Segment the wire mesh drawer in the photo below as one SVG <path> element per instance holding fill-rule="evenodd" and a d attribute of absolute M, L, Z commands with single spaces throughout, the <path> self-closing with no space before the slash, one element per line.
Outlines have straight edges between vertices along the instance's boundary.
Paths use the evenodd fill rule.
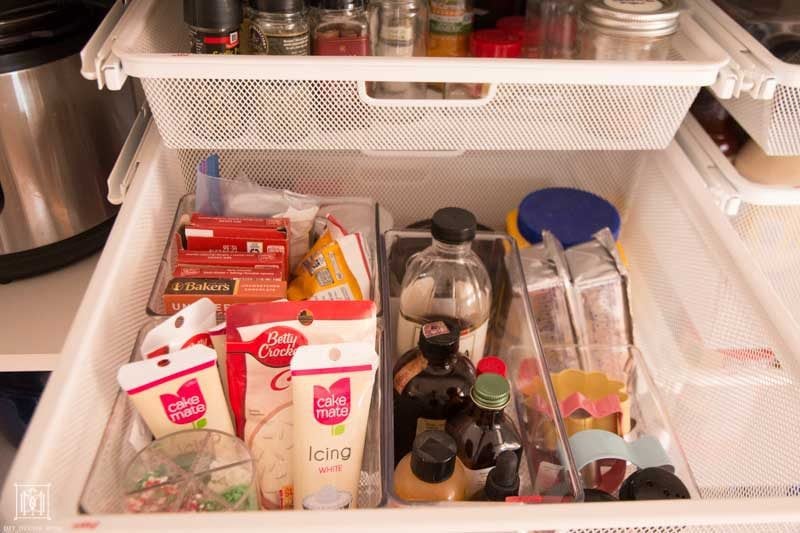
<path fill-rule="evenodd" d="M 695 12 L 702 26 L 712 34 L 732 57 L 733 67 L 741 75 L 741 85 L 735 98 L 723 99 L 720 101 L 768 155 L 800 155 L 800 65 L 789 63 L 777 57 L 771 51 L 711 0 L 698 0 Z"/>
<path fill-rule="evenodd" d="M 382 150 L 660 149 L 669 144 L 700 87 L 713 84 L 729 58 L 685 12 L 668 60 L 651 62 L 522 59 L 242 56 L 190 55 L 179 1 L 136 0 L 127 9 L 113 33 L 112 54 L 97 71 L 97 78 L 139 77 L 166 145 L 176 149 L 331 149 Z M 486 83 L 486 96 L 462 100 L 429 99 L 389 100 L 371 97 L 372 81 L 435 83 Z"/>

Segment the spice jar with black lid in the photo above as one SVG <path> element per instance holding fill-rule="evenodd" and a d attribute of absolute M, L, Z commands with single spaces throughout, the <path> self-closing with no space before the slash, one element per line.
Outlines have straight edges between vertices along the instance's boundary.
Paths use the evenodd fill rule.
<path fill-rule="evenodd" d="M 314 32 L 314 55 L 369 56 L 369 28 L 368 19 L 365 9 L 364 0 L 319 0 L 318 20 Z"/>
<path fill-rule="evenodd" d="M 183 4 L 184 20 L 189 27 L 190 39 L 190 52 L 197 54 L 238 54 L 240 41 L 239 32 L 242 21 L 242 6 L 240 0 L 184 0 Z"/>
<path fill-rule="evenodd" d="M 676 0 L 587 0 L 581 11 L 580 57 L 584 59 L 617 60 L 666 60 L 670 52 L 672 36 L 678 31 L 680 11 Z"/>
<path fill-rule="evenodd" d="M 252 53 L 262 55 L 310 55 L 310 25 L 303 0 L 253 0 L 251 4 L 250 48 Z"/>

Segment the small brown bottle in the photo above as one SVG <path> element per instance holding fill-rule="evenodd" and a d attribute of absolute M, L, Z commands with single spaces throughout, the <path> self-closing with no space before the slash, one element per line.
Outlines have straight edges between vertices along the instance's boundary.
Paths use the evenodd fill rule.
<path fill-rule="evenodd" d="M 510 450 L 506 450 L 498 455 L 496 461 L 496 465 L 488 474 L 484 488 L 472 499 L 475 501 L 497 501 L 501 502 L 505 501 L 507 497 L 518 496 L 520 479 L 518 471 L 519 459 L 516 453 Z"/>
<path fill-rule="evenodd" d="M 394 479 L 394 489 L 397 496 L 407 501 L 427 502 L 442 501 L 460 501 L 465 499 L 466 478 L 463 467 L 458 460 L 456 454 L 456 444 L 453 438 L 443 431 L 430 430 L 422 433 L 414 439 L 412 452 L 403 457 L 395 470 Z"/>
<path fill-rule="evenodd" d="M 475 369 L 468 358 L 458 353 L 460 327 L 454 320 L 442 318 L 424 324 L 419 336 L 418 348 L 410 350 L 397 363 L 394 370 L 394 405 L 395 459 L 399 460 L 410 451 L 416 436 L 427 430 L 444 430 L 446 421 L 464 409 L 468 402 L 469 392 L 475 380 Z"/>
<path fill-rule="evenodd" d="M 456 440 L 459 458 L 464 465 L 468 480 L 467 497 L 472 500 L 485 485 L 488 474 L 496 464 L 497 457 L 503 452 L 509 450 L 515 452 L 519 462 L 522 452 L 522 440 L 512 420 L 503 412 L 510 400 L 510 386 L 508 380 L 497 374 L 486 373 L 478 377 L 470 393 L 472 404 L 468 409 L 447 422 L 446 431 Z"/>

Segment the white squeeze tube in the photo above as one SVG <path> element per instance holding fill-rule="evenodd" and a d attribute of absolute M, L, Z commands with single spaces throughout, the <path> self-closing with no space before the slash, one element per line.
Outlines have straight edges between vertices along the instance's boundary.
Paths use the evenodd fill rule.
<path fill-rule="evenodd" d="M 294 440 L 293 451 L 294 509 L 324 510 L 356 508 L 360 475 L 373 388 L 379 359 L 374 346 L 366 343 L 341 343 L 324 345 L 309 345 L 298 348 L 291 362 Z"/>

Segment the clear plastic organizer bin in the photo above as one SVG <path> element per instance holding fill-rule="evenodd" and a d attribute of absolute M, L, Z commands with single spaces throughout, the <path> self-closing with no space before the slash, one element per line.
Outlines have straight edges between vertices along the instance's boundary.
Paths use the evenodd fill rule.
<path fill-rule="evenodd" d="M 486 266 L 492 285 L 493 302 L 490 314 L 486 353 L 497 355 L 506 362 L 512 389 L 512 401 L 506 409 L 520 431 L 523 442 L 523 459 L 520 463 L 520 496 L 548 495 L 553 501 L 573 501 L 583 499 L 579 481 L 566 444 L 566 434 L 559 415 L 554 416 L 556 403 L 548 378 L 543 380 L 546 395 L 544 412 L 533 411 L 526 406 L 526 401 L 519 387 L 520 367 L 527 367 L 539 376 L 548 376 L 527 298 L 527 294 L 517 247 L 509 235 L 478 232 L 472 248 Z M 407 262 L 410 256 L 432 244 L 430 231 L 386 231 L 381 249 L 384 294 L 386 327 L 390 341 L 395 338 L 399 309 L 400 286 Z M 548 474 L 553 481 L 545 485 L 536 480 L 545 453 L 549 464 Z M 393 342 L 386 345 L 388 366 L 392 367 L 403 354 L 397 354 Z M 385 405 L 384 418 L 388 427 L 393 427 L 393 402 L 387 401 Z M 389 483 L 392 499 L 402 504 L 408 504 L 393 492 L 393 471 L 389 471 Z M 393 440 L 389 440 L 388 454 L 392 466 L 397 459 L 394 455 Z M 551 440 L 548 449 L 541 448 L 548 436 Z M 392 382 L 383 385 L 386 390 L 393 390 Z"/>
<path fill-rule="evenodd" d="M 362 232 L 367 244 L 371 273 L 378 272 L 377 258 L 378 254 L 377 237 L 380 233 L 381 215 L 384 223 L 391 227 L 391 215 L 382 209 L 372 200 L 366 198 L 338 197 L 318 197 L 320 208 L 312 232 L 312 241 L 325 230 L 326 220 L 328 213 L 338 217 L 348 232 Z M 177 263 L 177 243 L 174 237 L 189 220 L 191 214 L 196 211 L 195 204 L 195 194 L 187 194 L 180 199 L 176 213 L 147 305 L 147 313 L 152 316 L 163 316 L 169 314 L 164 306 L 163 295 Z M 380 278 L 373 274 L 372 297 L 380 308 Z"/>
<path fill-rule="evenodd" d="M 153 438 L 142 419 L 136 412 L 125 390 L 118 391 L 98 449 L 94 457 L 90 473 L 82 490 L 79 504 L 82 512 L 90 514 L 114 514 L 127 512 L 125 506 L 126 497 L 123 479 L 128 466 L 134 458 Z M 358 508 L 374 508 L 385 504 L 386 498 L 388 456 L 386 443 L 391 441 L 391 431 L 383 417 L 384 406 L 387 402 L 385 385 L 390 379 L 390 370 L 383 364 L 379 367 L 370 407 L 358 495 Z M 166 321 L 176 319 L 169 317 L 152 317 L 147 319 L 137 335 L 130 361 L 142 360 L 140 349 L 145 337 L 152 329 Z M 382 361 L 385 361 L 384 335 L 380 320 L 376 345 Z"/>
<path fill-rule="evenodd" d="M 719 94 L 721 102 L 758 144 L 770 155 L 800 155 L 800 65 L 789 63 L 779 58 L 711 0 L 696 0 L 693 11 L 704 29 L 714 37 L 732 58 L 731 69 L 737 73 L 739 79 L 733 94 Z"/>
<path fill-rule="evenodd" d="M 656 439 L 668 457 L 675 474 L 684 484 L 693 498 L 700 498 L 700 491 L 692 474 L 677 435 L 671 426 L 668 415 L 662 408 L 655 385 L 638 348 L 634 346 L 568 345 L 570 346 L 544 346 L 543 350 L 551 375 L 556 375 L 565 370 L 575 369 L 587 372 L 601 372 L 608 380 L 624 384 L 629 400 L 629 411 L 631 431 L 624 437 L 626 442 L 635 442 L 644 437 L 651 437 Z M 597 475 L 590 465 L 579 471 L 585 484 Z M 625 479 L 637 470 L 637 466 L 629 462 L 624 475 Z"/>
<path fill-rule="evenodd" d="M 700 87 L 716 84 L 728 57 L 687 13 L 681 14 L 680 29 L 672 40 L 672 51 L 664 62 L 457 58 L 305 57 L 188 55 L 188 35 L 179 1 L 136 0 L 129 3 L 115 28 L 99 32 L 84 51 L 83 75 L 117 89 L 129 75 L 140 79 L 166 146 L 187 149 L 333 149 L 378 150 L 631 149 L 666 148 Z M 386 100 L 370 97 L 368 87 L 372 81 L 482 83 L 490 86 L 487 96 L 473 100 Z"/>

